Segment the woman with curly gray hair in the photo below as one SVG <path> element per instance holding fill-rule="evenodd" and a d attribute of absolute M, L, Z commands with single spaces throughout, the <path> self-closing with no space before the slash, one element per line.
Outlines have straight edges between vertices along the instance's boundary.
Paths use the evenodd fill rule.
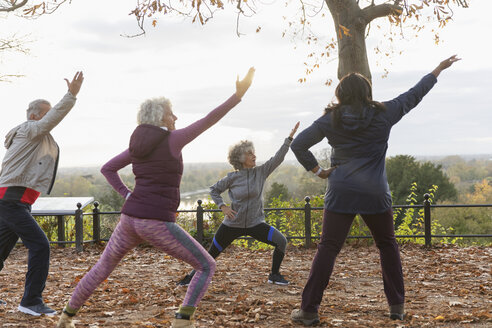
<path fill-rule="evenodd" d="M 275 155 L 262 165 L 256 167 L 256 156 L 252 141 L 242 141 L 232 146 L 229 151 L 228 160 L 235 170 L 209 188 L 213 200 L 226 216 L 214 236 L 212 244 L 208 252 L 214 259 L 237 238 L 243 236 L 250 236 L 259 241 L 266 243 L 275 247 L 271 271 L 268 278 L 268 283 L 283 285 L 290 283 L 281 275 L 279 270 L 284 256 L 287 243 L 286 237 L 279 231 L 265 222 L 265 215 L 263 209 L 263 189 L 266 178 L 282 163 L 297 130 L 299 126 L 298 122 Z M 177 284 L 184 286 L 188 285 L 196 272 L 192 271 Z M 227 190 L 231 202 L 231 206 L 226 205 L 221 194 Z"/>

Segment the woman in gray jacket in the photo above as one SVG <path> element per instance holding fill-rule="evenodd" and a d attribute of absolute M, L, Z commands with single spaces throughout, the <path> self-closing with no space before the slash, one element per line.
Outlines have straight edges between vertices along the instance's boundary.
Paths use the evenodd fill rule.
<path fill-rule="evenodd" d="M 243 236 L 251 236 L 257 240 L 271 245 L 275 247 L 273 255 L 272 269 L 268 279 L 268 283 L 287 285 L 288 281 L 280 274 L 279 269 L 284 256 L 287 243 L 285 236 L 279 231 L 265 222 L 265 215 L 263 209 L 263 189 L 266 178 L 282 163 L 297 130 L 299 126 L 298 122 L 275 155 L 262 165 L 256 167 L 256 158 L 253 143 L 249 141 L 242 141 L 230 148 L 228 159 L 235 171 L 229 173 L 209 189 L 213 200 L 222 211 L 225 217 L 214 236 L 212 244 L 208 252 L 214 259 L 237 238 Z M 190 274 L 186 275 L 178 284 L 184 286 L 188 285 L 195 273 L 194 269 Z M 221 194 L 227 190 L 232 206 L 226 206 Z"/>

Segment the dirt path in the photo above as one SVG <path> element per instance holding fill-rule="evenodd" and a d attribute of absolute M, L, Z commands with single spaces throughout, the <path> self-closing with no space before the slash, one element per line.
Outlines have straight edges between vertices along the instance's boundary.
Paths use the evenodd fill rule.
<path fill-rule="evenodd" d="M 492 327 L 492 247 L 438 247 L 428 251 L 416 245 L 405 245 L 401 252 L 405 276 L 408 316 L 403 322 L 386 319 L 387 308 L 382 288 L 378 254 L 374 246 L 346 246 L 339 256 L 330 285 L 326 291 L 320 311 L 321 327 Z M 232 247 L 218 258 L 216 275 L 197 313 L 197 327 L 298 327 L 289 320 L 290 311 L 299 306 L 301 292 L 308 275 L 315 249 L 289 248 L 281 271 L 292 284 L 286 287 L 266 284 L 271 258 L 271 251 L 250 251 Z M 188 266 L 148 247 L 141 247 L 129 253 L 107 281 L 98 288 L 77 317 L 76 327 L 169 327 L 171 318 L 183 298 L 185 289 L 176 287 L 176 282 L 189 270 Z M 50 272 L 44 296 L 48 304 L 59 311 L 64 306 L 79 279 L 98 259 L 102 250 L 101 246 L 90 246 L 80 255 L 69 249 L 53 248 Z M 23 289 L 27 251 L 22 247 L 17 247 L 12 253 L 0 275 L 0 298 L 8 302 L 7 306 L 0 307 L 0 327 L 54 327 L 55 319 L 45 317 L 33 318 L 16 311 Z"/>

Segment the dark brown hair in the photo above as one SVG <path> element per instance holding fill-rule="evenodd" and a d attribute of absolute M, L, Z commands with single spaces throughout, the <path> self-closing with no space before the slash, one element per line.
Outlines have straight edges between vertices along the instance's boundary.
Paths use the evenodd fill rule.
<path fill-rule="evenodd" d="M 341 116 L 340 109 L 342 106 L 349 105 L 361 114 L 364 107 L 370 107 L 374 108 L 378 111 L 385 111 L 385 106 L 380 102 L 372 100 L 372 86 L 369 80 L 359 73 L 349 73 L 341 79 L 335 91 L 335 96 L 338 102 L 333 102 L 325 108 L 325 114 L 331 113 L 332 117 L 333 126 L 340 126 Z"/>

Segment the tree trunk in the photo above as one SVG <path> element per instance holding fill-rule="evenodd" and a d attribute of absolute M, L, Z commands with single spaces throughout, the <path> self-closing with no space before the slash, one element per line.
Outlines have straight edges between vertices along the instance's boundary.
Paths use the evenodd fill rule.
<path fill-rule="evenodd" d="M 337 34 L 338 48 L 338 57 L 339 61 L 338 68 L 338 80 L 349 73 L 356 72 L 362 74 L 370 80 L 372 78 L 369 66 L 365 41 L 365 32 L 367 23 L 364 12 L 360 8 L 356 0 L 325 0 L 333 18 Z"/>

